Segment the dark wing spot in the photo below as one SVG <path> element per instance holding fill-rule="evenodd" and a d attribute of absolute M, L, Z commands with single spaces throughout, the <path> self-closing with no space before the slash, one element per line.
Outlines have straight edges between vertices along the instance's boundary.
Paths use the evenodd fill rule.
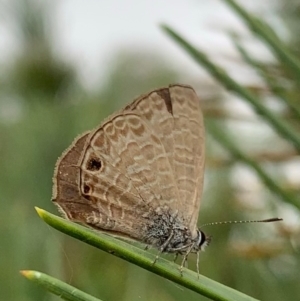
<path fill-rule="evenodd" d="M 169 89 L 167 88 L 163 89 L 162 89 L 158 91 L 157 92 L 157 93 L 164 101 L 167 109 L 169 113 L 173 115 L 173 111 L 171 98 L 170 96 Z"/>
<path fill-rule="evenodd" d="M 88 185 L 84 185 L 84 189 L 83 190 L 85 194 L 88 194 L 90 190 L 90 187 Z"/>
<path fill-rule="evenodd" d="M 100 159 L 96 158 L 93 158 L 89 160 L 86 167 L 88 171 L 89 170 L 92 171 L 97 171 L 101 169 L 102 164 Z"/>

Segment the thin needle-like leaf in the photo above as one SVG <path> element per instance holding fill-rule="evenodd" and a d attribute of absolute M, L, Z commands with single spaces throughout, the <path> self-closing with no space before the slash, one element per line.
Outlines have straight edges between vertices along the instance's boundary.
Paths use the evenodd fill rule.
<path fill-rule="evenodd" d="M 179 284 L 196 292 L 213 300 L 220 301 L 254 301 L 255 299 L 201 275 L 198 278 L 195 272 L 185 269 L 183 272 L 183 276 L 181 276 L 177 265 L 162 258 L 161 258 L 154 264 L 153 264 L 155 256 L 146 251 L 111 236 L 96 232 L 84 227 L 61 218 L 49 213 L 42 209 L 36 208 L 39 215 L 47 224 L 62 232 L 86 243 L 116 256 L 124 259 L 154 273 Z"/>
<path fill-rule="evenodd" d="M 74 287 L 46 274 L 36 271 L 28 270 L 24 270 L 19 272 L 28 279 L 34 282 L 43 287 L 47 290 L 67 301 L 102 301 Z"/>
<path fill-rule="evenodd" d="M 290 125 L 283 120 L 280 116 L 276 116 L 266 108 L 258 98 L 249 91 L 235 81 L 221 68 L 208 59 L 205 53 L 201 52 L 188 42 L 181 36 L 169 27 L 163 24 L 162 29 L 175 41 L 189 54 L 195 59 L 197 63 L 201 64 L 206 70 L 223 84 L 227 88 L 232 91 L 236 93 L 252 105 L 256 112 L 264 119 L 284 138 L 289 140 L 295 147 L 300 152 L 300 136 L 292 129 Z"/>
<path fill-rule="evenodd" d="M 235 159 L 246 164 L 252 169 L 253 169 L 258 176 L 264 183 L 276 196 L 281 198 L 285 202 L 292 204 L 300 209 L 300 204 L 296 197 L 295 197 L 290 193 L 282 189 L 264 170 L 259 163 L 253 160 L 248 156 L 243 153 L 226 135 L 225 133 L 220 131 L 212 122 L 207 122 L 206 127 L 209 132 L 215 139 L 219 143 L 226 149 L 230 152 Z"/>
<path fill-rule="evenodd" d="M 245 10 L 242 6 L 238 5 L 238 3 L 233 0 L 223 0 L 243 19 L 251 30 L 260 38 L 261 38 L 279 60 L 293 72 L 295 77 L 295 81 L 299 83 L 300 79 L 300 62 L 291 52 L 286 46 L 285 44 L 280 41 L 273 31 L 267 24 L 260 20 L 254 17 Z"/>

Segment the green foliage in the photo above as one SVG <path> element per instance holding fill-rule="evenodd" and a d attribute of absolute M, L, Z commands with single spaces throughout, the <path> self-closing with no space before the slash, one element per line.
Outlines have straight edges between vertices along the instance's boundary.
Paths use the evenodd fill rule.
<path fill-rule="evenodd" d="M 62 299 L 69 301 L 102 301 L 96 298 L 81 291 L 72 286 L 65 283 L 57 279 L 43 273 L 35 271 L 21 271 L 21 274 L 30 280 L 36 283 L 45 288 L 49 291 L 58 296 Z"/>
<path fill-rule="evenodd" d="M 232 289 L 196 273 L 185 269 L 183 277 L 181 276 L 178 269 L 171 263 L 161 258 L 154 265 L 155 255 L 149 257 L 149 252 L 140 249 L 118 239 L 112 237 L 105 234 L 99 235 L 93 231 L 65 220 L 49 213 L 41 209 L 37 208 L 37 212 L 44 221 L 53 227 L 62 232 L 88 244 L 124 259 L 129 262 L 133 263 L 148 270 L 194 291 L 213 300 L 220 301 L 228 301 L 232 300 L 243 301 L 257 300 Z M 32 276 L 26 277 L 35 281 L 49 289 L 48 285 L 56 281 L 52 278 L 48 280 L 46 274 L 41 278 L 39 274 L 35 276 L 32 271 L 23 272 Z M 65 292 L 70 294 L 74 289 L 69 286 L 65 286 L 58 281 L 59 290 L 54 293 L 59 295 Z M 81 300 L 90 301 L 90 295 L 83 299 L 77 298 L 71 300 Z M 50 290 L 53 291 L 52 287 L 57 287 L 52 284 Z"/>

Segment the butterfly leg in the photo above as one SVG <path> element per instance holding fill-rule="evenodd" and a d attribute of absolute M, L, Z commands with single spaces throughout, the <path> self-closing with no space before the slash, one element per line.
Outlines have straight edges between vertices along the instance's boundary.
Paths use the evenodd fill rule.
<path fill-rule="evenodd" d="M 183 270 L 184 266 L 187 261 L 187 255 L 186 253 L 183 257 L 183 259 L 179 269 L 181 277 L 183 276 Z"/>
<path fill-rule="evenodd" d="M 200 275 L 199 268 L 199 256 L 200 252 L 198 250 L 197 255 L 197 259 L 196 263 L 197 271 L 197 277 L 199 280 L 199 273 Z"/>
<path fill-rule="evenodd" d="M 183 256 L 183 258 L 180 268 L 179 268 L 181 276 L 183 276 L 183 269 L 185 265 L 186 262 L 187 264 L 187 258 L 194 246 L 194 244 L 191 244 L 191 245 L 188 250 L 187 250 Z"/>
<path fill-rule="evenodd" d="M 174 233 L 172 230 L 167 240 L 163 243 L 159 249 L 159 250 L 158 254 L 157 254 L 155 259 L 152 265 L 154 265 L 158 259 L 160 254 L 164 251 L 170 242 L 173 237 Z"/>

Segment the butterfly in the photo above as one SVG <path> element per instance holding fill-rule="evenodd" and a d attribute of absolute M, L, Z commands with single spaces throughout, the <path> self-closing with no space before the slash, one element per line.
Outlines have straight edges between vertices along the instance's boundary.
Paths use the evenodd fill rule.
<path fill-rule="evenodd" d="M 154 90 L 135 99 L 121 110 L 111 115 L 96 128 L 79 136 L 58 160 L 54 174 L 53 199 L 59 210 L 66 218 L 112 235 L 132 239 L 155 247 L 161 252 L 172 253 L 183 255 L 181 271 L 189 253 L 199 253 L 211 240 L 197 227 L 198 215 L 203 187 L 205 148 L 204 128 L 200 100 L 192 87 L 181 84 L 174 84 L 167 87 Z"/>

